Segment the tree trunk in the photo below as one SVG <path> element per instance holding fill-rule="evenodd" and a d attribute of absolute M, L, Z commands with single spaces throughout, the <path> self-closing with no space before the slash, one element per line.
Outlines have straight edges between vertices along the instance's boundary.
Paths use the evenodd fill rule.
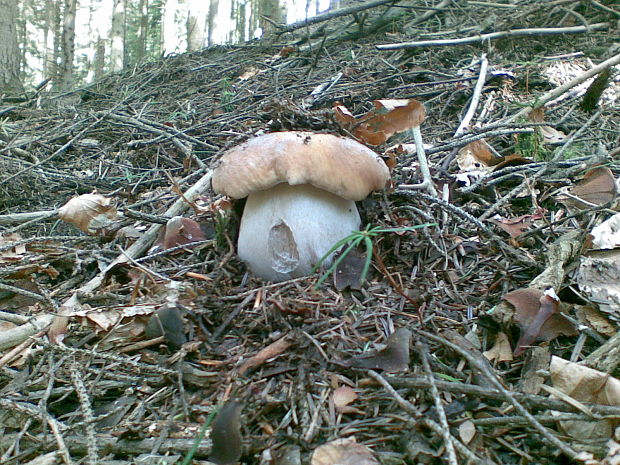
<path fill-rule="evenodd" d="M 19 77 L 20 69 L 20 51 L 18 43 L 16 26 L 17 22 L 18 4 L 17 0 L 0 0 L 0 32 L 0 92 L 15 94 L 23 92 L 23 86 Z"/>
<path fill-rule="evenodd" d="M 146 54 L 146 48 L 148 32 L 148 0 L 140 0 L 138 8 L 138 13 L 140 17 L 139 27 L 138 38 L 136 46 L 136 62 L 140 62 L 144 58 Z"/>
<path fill-rule="evenodd" d="M 209 46 L 214 45 L 214 35 L 216 24 L 216 19 L 218 15 L 219 5 L 219 0 L 210 0 L 209 5 L 209 9 L 207 21 L 207 45 Z"/>
<path fill-rule="evenodd" d="M 176 15 L 178 7 L 178 0 L 166 0 L 163 4 L 164 11 L 163 11 L 161 24 L 162 28 L 162 53 L 165 55 L 179 51 L 179 37 L 177 31 Z"/>
<path fill-rule="evenodd" d="M 189 0 L 188 5 L 187 36 L 188 48 L 189 51 L 199 50 L 203 48 L 205 43 L 205 29 L 209 4 L 204 0 Z"/>
<path fill-rule="evenodd" d="M 64 90 L 70 89 L 73 84 L 73 80 L 75 45 L 75 21 L 77 0 L 65 0 L 64 5 L 64 17 L 62 35 L 62 47 L 60 55 L 60 88 Z"/>
<path fill-rule="evenodd" d="M 123 69 L 124 59 L 125 11 L 125 7 L 124 0 L 114 0 L 113 6 L 111 27 L 110 34 L 110 70 L 114 73 Z"/>
<path fill-rule="evenodd" d="M 105 68 L 105 62 L 106 40 L 100 37 L 99 36 L 96 45 L 93 68 L 94 68 L 94 76 L 95 80 L 99 79 L 103 76 Z"/>

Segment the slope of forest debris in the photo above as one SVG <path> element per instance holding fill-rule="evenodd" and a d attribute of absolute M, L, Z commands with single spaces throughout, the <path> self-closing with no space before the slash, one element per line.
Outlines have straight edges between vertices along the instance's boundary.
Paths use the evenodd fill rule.
<path fill-rule="evenodd" d="M 209 456 L 216 463 L 288 464 L 521 463 L 618 463 L 614 432 L 620 413 L 618 338 L 617 225 L 602 222 L 614 217 L 620 149 L 619 74 L 610 67 L 583 78 L 595 65 L 618 58 L 618 6 L 596 1 L 453 2 L 445 0 L 429 5 L 411 1 L 380 5 L 284 31 L 244 45 L 216 47 L 148 63 L 63 95 L 33 95 L 29 102 L 1 105 L 0 166 L 0 419 L 0 463 L 24 464 L 44 455 L 48 463 L 206 463 Z M 439 199 L 408 186 L 422 181 L 409 130 L 374 148 L 392 167 L 393 187 L 360 203 L 365 224 L 401 230 L 370 235 L 373 261 L 367 282 L 359 287 L 359 258 L 316 287 L 320 274 L 270 285 L 251 275 L 234 252 L 239 207 L 207 189 L 210 170 L 222 152 L 258 133 L 293 129 L 348 135 L 333 109 L 338 102 L 356 116 L 368 113 L 377 99 L 415 99 L 425 103 L 426 119 L 420 127 Z M 109 199 L 118 216 L 97 235 L 88 235 L 58 218 L 58 208 L 75 196 L 95 191 Z M 158 239 L 170 215 L 183 215 L 200 223 L 205 239 L 187 249 L 188 238 Z M 379 45 L 476 37 L 471 43 L 392 48 Z M 339 289 L 347 272 L 353 288 Z M 516 30 L 544 28 L 521 35 Z M 214 423 L 212 413 L 225 404 Z"/>

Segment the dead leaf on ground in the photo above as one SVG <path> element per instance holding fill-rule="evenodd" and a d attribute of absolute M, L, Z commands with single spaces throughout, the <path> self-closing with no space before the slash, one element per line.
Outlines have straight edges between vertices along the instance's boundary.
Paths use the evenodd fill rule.
<path fill-rule="evenodd" d="M 347 254 L 338 265 L 334 273 L 334 284 L 337 290 L 341 291 L 347 288 L 347 287 L 353 290 L 360 290 L 362 285 L 361 278 L 366 256 L 366 252 L 357 247 L 347 253 Z"/>
<path fill-rule="evenodd" d="M 17 244 L 5 249 L 4 247 L 9 246 L 9 244 L 19 243 L 22 239 L 22 238 L 17 232 L 4 235 L 0 235 L 0 263 L 3 264 L 14 263 L 22 260 L 26 252 L 26 244 Z"/>
<path fill-rule="evenodd" d="M 376 108 L 357 119 L 343 104 L 335 103 L 334 108 L 336 119 L 342 127 L 348 130 L 357 138 L 370 145 L 379 145 L 387 141 L 392 135 L 421 125 L 426 116 L 425 109 L 422 103 L 413 99 L 389 99 L 385 100 L 375 100 L 373 103 Z"/>
<path fill-rule="evenodd" d="M 406 370 L 409 367 L 410 357 L 409 353 L 410 349 L 411 332 L 405 328 L 399 328 L 390 335 L 387 340 L 386 347 L 375 354 L 370 356 L 362 356 L 354 359 L 349 362 L 350 366 L 358 368 L 375 369 L 383 370 L 387 372 L 397 372 Z"/>
<path fill-rule="evenodd" d="M 70 200 L 58 210 L 58 214 L 59 218 L 66 222 L 72 223 L 82 231 L 90 235 L 98 235 L 118 217 L 116 209 L 112 203 L 112 199 L 106 197 L 100 194 L 94 194 L 81 195 Z"/>
<path fill-rule="evenodd" d="M 164 235 L 159 245 L 164 250 L 177 247 L 181 247 L 191 243 L 206 240 L 206 237 L 199 223 L 189 218 L 185 218 L 180 216 L 176 216 L 167 221 Z"/>
<path fill-rule="evenodd" d="M 495 164 L 496 157 L 491 150 L 489 144 L 483 139 L 479 139 L 468 144 L 458 150 L 456 157 L 457 163 L 461 172 L 465 172 L 482 170 L 487 171 L 491 166 Z"/>
<path fill-rule="evenodd" d="M 474 437 L 476 433 L 476 429 L 474 424 L 471 420 L 467 420 L 459 425 L 459 436 L 462 441 L 466 444 L 470 443 Z"/>
<path fill-rule="evenodd" d="M 519 356 L 533 343 L 539 341 L 549 341 L 561 335 L 573 336 L 577 334 L 576 329 L 568 320 L 559 313 L 559 300 L 552 288 L 544 292 L 538 289 L 525 288 L 510 292 L 502 298 L 515 307 L 514 319 L 521 329 L 521 336 L 514 350 L 513 356 Z"/>
<path fill-rule="evenodd" d="M 581 293 L 595 303 L 601 311 L 620 317 L 620 249 L 594 251 L 580 257 L 579 260 L 579 267 L 574 274 L 574 278 L 579 287 Z"/>
<path fill-rule="evenodd" d="M 605 373 L 553 356 L 550 365 L 550 370 L 553 387 L 580 402 L 589 402 L 613 406 L 620 406 L 620 380 Z M 619 420 L 599 420 L 597 421 L 563 421 L 559 423 L 565 431 L 573 436 L 581 439 L 610 438 L 615 428 L 620 424 Z"/>
<path fill-rule="evenodd" d="M 502 218 L 498 216 L 489 220 L 491 221 L 507 233 L 513 238 L 515 238 L 529 230 L 534 221 L 542 219 L 546 211 L 540 208 L 536 213 L 512 218 Z"/>
<path fill-rule="evenodd" d="M 489 350 L 482 353 L 489 361 L 503 362 L 512 361 L 513 357 L 512 351 L 510 343 L 506 334 L 502 332 L 499 332 L 496 337 L 493 347 Z"/>
<path fill-rule="evenodd" d="M 153 339 L 162 336 L 171 347 L 176 348 L 180 348 L 187 340 L 184 330 L 184 323 L 182 314 L 178 306 L 174 304 L 168 304 L 155 312 L 150 318 L 145 329 L 145 334 L 149 339 Z"/>
<path fill-rule="evenodd" d="M 615 325 L 610 322 L 608 318 L 593 306 L 587 305 L 576 305 L 575 308 L 576 313 L 581 323 L 585 324 L 606 337 L 611 337 L 615 335 L 617 331 Z"/>
<path fill-rule="evenodd" d="M 355 437 L 349 437 L 332 441 L 316 448 L 313 453 L 311 459 L 311 465 L 379 465 L 379 463 L 374 457 L 372 450 L 366 446 L 357 443 Z"/>
<path fill-rule="evenodd" d="M 620 213 L 616 213 L 605 221 L 592 229 L 590 233 L 592 237 L 592 248 L 599 249 L 612 249 L 620 247 Z"/>
<path fill-rule="evenodd" d="M 556 195 L 556 200 L 568 206 L 580 209 L 585 209 L 607 204 L 615 200 L 617 193 L 617 188 L 614 176 L 610 169 L 604 166 L 599 166 L 589 170 L 580 181 L 573 186 Z"/>
<path fill-rule="evenodd" d="M 211 437 L 213 445 L 210 455 L 209 460 L 219 465 L 231 465 L 237 463 L 242 453 L 243 439 L 242 441 L 241 430 L 240 416 L 243 405 L 239 402 L 235 401 L 227 401 L 221 408 L 214 420 L 211 433 Z"/>
<path fill-rule="evenodd" d="M 544 125 L 543 126 L 539 126 L 541 133 L 543 136 L 544 143 L 549 144 L 556 144 L 562 142 L 567 138 L 566 134 L 550 126 Z M 533 122 L 541 123 L 545 121 L 544 114 L 544 107 L 538 107 L 530 112 L 527 117 Z"/>
<path fill-rule="evenodd" d="M 336 410 L 341 413 L 360 413 L 362 412 L 358 409 L 350 406 L 351 403 L 357 400 L 358 396 L 354 389 L 348 386 L 342 386 L 335 389 L 332 395 L 333 404 Z"/>

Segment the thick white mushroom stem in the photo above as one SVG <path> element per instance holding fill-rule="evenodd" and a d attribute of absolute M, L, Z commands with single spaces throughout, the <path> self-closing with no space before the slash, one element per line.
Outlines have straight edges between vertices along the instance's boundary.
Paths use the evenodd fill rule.
<path fill-rule="evenodd" d="M 309 275 L 313 267 L 328 251 L 337 242 L 360 228 L 360 217 L 354 202 L 309 185 L 292 186 L 283 182 L 269 189 L 249 194 L 241 220 L 238 243 L 238 256 L 245 261 L 254 273 L 265 280 L 278 281 Z"/>

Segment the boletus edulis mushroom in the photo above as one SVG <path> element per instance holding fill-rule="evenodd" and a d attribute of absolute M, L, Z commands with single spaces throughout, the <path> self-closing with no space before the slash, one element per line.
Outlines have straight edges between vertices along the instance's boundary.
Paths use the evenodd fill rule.
<path fill-rule="evenodd" d="M 371 191 L 384 188 L 389 178 L 389 169 L 375 152 L 354 140 L 329 134 L 290 131 L 270 133 L 253 138 L 225 153 L 213 173 L 212 186 L 215 192 L 224 194 L 236 199 L 247 198 L 241 220 L 238 242 L 238 255 L 257 276 L 270 281 L 280 281 L 310 274 L 314 265 L 324 256 L 335 243 L 360 228 L 360 217 L 354 202 L 365 198 Z"/>

